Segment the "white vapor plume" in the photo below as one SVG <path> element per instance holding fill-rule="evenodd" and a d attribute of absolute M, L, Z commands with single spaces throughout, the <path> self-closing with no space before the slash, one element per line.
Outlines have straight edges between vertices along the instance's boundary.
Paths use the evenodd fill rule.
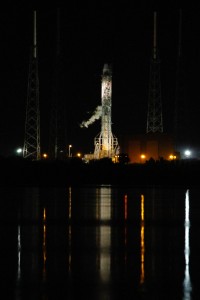
<path fill-rule="evenodd" d="M 80 127 L 87 127 L 93 123 L 101 117 L 102 113 L 102 106 L 98 106 L 93 113 L 93 114 L 88 121 L 83 121 L 80 125 Z"/>

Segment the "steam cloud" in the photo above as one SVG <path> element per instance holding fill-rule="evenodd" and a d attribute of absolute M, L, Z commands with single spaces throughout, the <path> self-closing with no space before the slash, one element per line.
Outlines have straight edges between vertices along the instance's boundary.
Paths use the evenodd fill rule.
<path fill-rule="evenodd" d="M 100 106 L 98 106 L 93 113 L 93 114 L 88 121 L 83 121 L 80 126 L 81 128 L 86 127 L 86 128 L 100 118 L 102 114 L 102 107 Z"/>

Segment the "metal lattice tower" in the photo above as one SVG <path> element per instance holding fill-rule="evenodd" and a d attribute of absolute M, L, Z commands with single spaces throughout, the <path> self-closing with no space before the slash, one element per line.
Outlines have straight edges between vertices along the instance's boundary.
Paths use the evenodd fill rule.
<path fill-rule="evenodd" d="M 107 64 L 105 64 L 103 70 L 102 80 L 101 93 L 102 110 L 101 123 L 101 131 L 99 135 L 94 139 L 95 150 L 94 151 L 94 159 L 109 158 L 110 158 L 114 159 L 117 154 L 119 154 L 119 147 L 117 138 L 112 134 L 111 125 L 112 124 L 111 119 L 112 94 L 112 74 L 111 67 Z"/>
<path fill-rule="evenodd" d="M 185 145 L 187 138 L 188 134 L 187 130 L 188 126 L 188 122 L 186 104 L 186 99 L 185 80 L 184 75 L 185 73 L 183 60 L 182 53 L 182 11 L 180 8 L 179 15 L 179 32 L 178 47 L 177 60 L 176 79 L 175 100 L 174 121 L 174 135 L 175 145 L 176 151 L 179 151 L 182 146 Z"/>
<path fill-rule="evenodd" d="M 146 131 L 147 133 L 151 132 L 154 133 L 158 132 L 162 133 L 163 131 L 162 107 L 161 98 L 161 92 L 160 71 L 160 60 L 158 56 L 157 50 L 156 39 L 156 19 L 157 15 L 155 11 L 154 13 L 154 25 L 153 46 L 153 50 L 150 67 L 150 73 L 149 94 L 148 104 L 147 123 L 147 127 Z"/>
<path fill-rule="evenodd" d="M 60 11 L 58 8 L 57 13 L 57 36 L 56 53 L 56 57 L 53 82 L 53 95 L 51 107 L 50 124 L 50 130 L 49 149 L 50 159 L 61 159 L 65 157 L 66 151 L 66 141 L 65 110 L 63 98 L 62 93 L 63 95 L 62 66 L 62 59 L 60 43 Z"/>
<path fill-rule="evenodd" d="M 24 158 L 29 158 L 33 160 L 40 160 L 40 120 L 39 97 L 39 89 L 38 66 L 37 48 L 36 29 L 36 11 L 34 11 L 34 31 L 33 46 L 31 47 L 30 60 L 29 69 L 28 82 L 27 105 L 26 110 L 25 131 L 25 135 L 23 153 Z"/>

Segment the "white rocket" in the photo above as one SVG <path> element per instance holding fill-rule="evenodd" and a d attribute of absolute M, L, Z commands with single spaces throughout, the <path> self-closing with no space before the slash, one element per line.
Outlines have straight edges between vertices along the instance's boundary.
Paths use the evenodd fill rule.
<path fill-rule="evenodd" d="M 101 98 L 102 105 L 101 124 L 101 131 L 99 135 L 95 138 L 94 143 L 95 145 L 94 158 L 97 159 L 108 157 L 109 158 L 115 158 L 119 151 L 119 148 L 117 138 L 113 136 L 111 128 L 111 123 L 112 125 L 111 118 L 112 96 L 112 73 L 111 66 L 107 64 L 104 64 L 103 71 L 102 79 Z"/>

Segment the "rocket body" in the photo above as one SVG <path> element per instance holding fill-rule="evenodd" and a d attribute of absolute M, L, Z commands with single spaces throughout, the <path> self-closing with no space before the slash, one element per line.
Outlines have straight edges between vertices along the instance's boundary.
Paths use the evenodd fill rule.
<path fill-rule="evenodd" d="M 97 159 L 108 157 L 109 158 L 114 158 L 117 153 L 118 147 L 118 143 L 117 139 L 113 136 L 111 127 L 112 121 L 111 123 L 111 118 L 112 96 L 112 72 L 111 67 L 107 64 L 105 64 L 103 70 L 102 78 L 101 95 L 102 114 L 101 115 L 101 130 L 100 134 L 96 137 L 94 143 L 95 143 L 95 147 L 94 158 Z"/>
<path fill-rule="evenodd" d="M 110 151 L 112 135 L 111 126 L 111 107 L 112 87 L 112 78 L 111 69 L 108 65 L 104 65 L 102 80 L 102 92 L 101 96 L 102 102 L 102 113 L 101 124 L 102 142 L 102 146 L 104 151 Z"/>

